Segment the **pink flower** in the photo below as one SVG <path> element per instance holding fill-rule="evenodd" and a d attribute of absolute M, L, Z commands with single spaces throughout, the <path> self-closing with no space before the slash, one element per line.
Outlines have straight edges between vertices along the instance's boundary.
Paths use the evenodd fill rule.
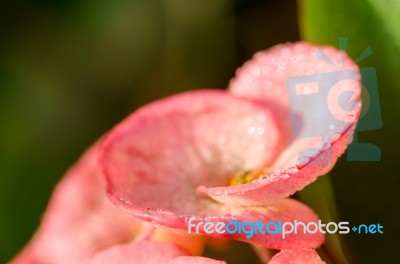
<path fill-rule="evenodd" d="M 305 204 L 287 197 L 329 171 L 350 142 L 360 111 L 360 77 L 357 66 L 345 55 L 330 47 L 318 47 L 302 42 L 277 46 L 268 51 L 258 53 L 237 72 L 237 76 L 231 81 L 228 91 L 202 90 L 180 94 L 156 101 L 139 109 L 119 124 L 98 144 L 91 148 L 67 174 L 55 191 L 41 225 L 33 239 L 13 263 L 111 263 L 125 263 L 133 260 L 137 263 L 224 263 L 214 260 L 193 256 L 175 241 L 159 242 L 151 241 L 152 231 L 146 232 L 143 223 L 112 206 L 103 193 L 102 176 L 105 176 L 108 196 L 114 204 L 140 219 L 157 225 L 188 232 L 188 220 L 194 217 L 195 221 L 228 222 L 233 220 L 255 222 L 285 221 L 318 222 L 318 217 Z M 270 248 L 283 250 L 272 258 L 270 263 L 323 263 L 314 250 L 324 242 L 324 236 L 319 232 L 313 234 L 300 232 L 289 235 L 284 239 L 279 235 L 257 233 L 248 239 L 245 234 L 210 234 L 217 238 L 231 238 Z M 300 76 L 310 77 L 315 75 L 322 76 L 321 87 L 305 86 L 302 82 L 291 91 L 286 83 Z M 340 70 L 314 56 L 318 48 L 332 60 L 339 63 L 342 58 L 344 65 Z M 316 104 L 290 103 L 291 96 L 300 96 L 313 93 Z M 352 100 L 344 103 L 339 99 L 346 90 L 352 93 Z M 139 235 L 132 234 L 140 225 L 143 229 Z M 327 94 L 317 90 L 329 88 Z"/>
<path fill-rule="evenodd" d="M 210 90 L 188 92 L 154 102 L 139 109 L 118 125 L 102 141 L 101 165 L 107 180 L 107 194 L 114 203 L 137 217 L 166 227 L 187 230 L 189 216 L 194 216 L 200 221 L 226 222 L 235 219 L 242 221 L 290 221 L 315 222 L 318 218 L 308 207 L 296 201 L 286 198 L 329 171 L 350 141 L 361 109 L 360 96 L 360 77 L 357 66 L 344 54 L 330 47 L 317 47 L 300 41 L 300 43 L 280 45 L 268 51 L 259 53 L 239 70 L 230 85 L 229 92 Z M 290 77 L 316 73 L 326 74 L 324 81 L 333 84 L 337 82 L 326 97 L 317 93 L 317 103 L 313 105 L 304 105 L 299 109 L 291 109 L 285 82 Z M 275 249 L 315 248 L 323 243 L 322 233 L 310 234 L 297 233 L 283 239 L 275 235 L 257 234 L 247 240 L 244 234 L 236 234 L 228 237 Z M 305 120 L 299 132 L 316 130 L 322 133 L 319 137 L 306 140 L 292 135 L 291 114 L 295 114 L 298 120 Z M 328 75 L 339 70 L 314 56 L 317 49 L 323 51 L 331 60 L 340 62 L 343 57 L 347 78 L 352 80 L 342 81 L 339 74 Z M 342 91 L 352 91 L 352 100 L 345 107 L 337 102 Z M 299 156 L 306 148 L 315 148 L 311 156 L 299 160 Z M 226 237 L 227 235 L 212 234 L 217 237 Z M 328 115 L 334 115 L 334 119 L 327 119 Z M 322 105 L 328 105 L 325 113 Z"/>

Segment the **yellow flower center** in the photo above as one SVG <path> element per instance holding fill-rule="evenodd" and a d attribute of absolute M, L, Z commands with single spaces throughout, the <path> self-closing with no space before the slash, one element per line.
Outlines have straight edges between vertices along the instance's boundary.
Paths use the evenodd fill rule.
<path fill-rule="evenodd" d="M 229 186 L 233 186 L 245 184 L 257 179 L 262 175 L 268 173 L 268 169 L 261 169 L 263 170 L 258 170 L 254 171 L 250 170 L 243 170 L 236 173 L 229 181 Z"/>

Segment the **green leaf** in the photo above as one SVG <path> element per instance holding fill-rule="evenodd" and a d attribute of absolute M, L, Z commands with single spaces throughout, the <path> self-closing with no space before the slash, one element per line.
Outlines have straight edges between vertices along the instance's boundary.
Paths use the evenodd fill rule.
<path fill-rule="evenodd" d="M 362 66 L 367 63 L 377 68 L 380 78 L 386 84 L 400 84 L 400 62 L 399 58 L 400 50 L 400 32 L 399 28 L 400 6 L 400 1 L 362 0 L 354 0 L 350 1 L 344 0 L 300 0 L 299 4 L 300 10 L 300 30 L 303 39 L 318 44 L 327 44 L 338 46 L 338 37 L 348 37 L 349 42 L 348 47 L 348 53 L 353 57 L 357 57 L 368 47 L 372 48 L 374 55 L 359 64 Z"/>

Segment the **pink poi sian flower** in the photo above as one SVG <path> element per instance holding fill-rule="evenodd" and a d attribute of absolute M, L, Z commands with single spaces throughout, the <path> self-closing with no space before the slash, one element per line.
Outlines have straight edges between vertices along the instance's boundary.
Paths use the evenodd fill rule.
<path fill-rule="evenodd" d="M 173 241 L 163 242 L 149 241 L 151 236 L 144 231 L 132 243 L 120 244 L 133 239 L 133 230 L 142 222 L 111 206 L 102 192 L 102 176 L 105 176 L 108 196 L 114 204 L 140 219 L 164 227 L 188 232 L 188 220 L 194 217 L 195 221 L 228 222 L 233 220 L 255 222 L 285 221 L 317 222 L 318 218 L 312 210 L 302 203 L 288 197 L 330 170 L 350 142 L 361 108 L 360 96 L 361 86 L 358 68 L 345 54 L 330 47 L 319 47 L 303 42 L 285 44 L 257 54 L 239 70 L 231 82 L 227 91 L 201 90 L 183 93 L 153 102 L 137 110 L 115 127 L 102 139 L 100 148 L 97 143 L 65 177 L 55 191 L 40 228 L 30 243 L 12 263 L 69 263 L 66 257 L 81 264 L 83 260 L 89 263 L 138 263 L 148 255 L 148 263 L 221 263 L 215 260 L 192 256 Z M 322 233 L 300 233 L 290 234 L 284 239 L 279 235 L 256 234 L 247 240 L 246 234 L 210 234 L 217 238 L 230 238 L 269 248 L 283 250 L 272 258 L 271 263 L 323 263 L 315 251 L 325 240 Z M 333 61 L 342 65 L 340 69 L 315 57 L 317 51 L 322 52 Z M 312 94 L 315 104 L 293 101 L 298 96 Z M 340 95 L 351 91 L 351 98 L 343 103 Z"/>
<path fill-rule="evenodd" d="M 205 90 L 189 92 L 157 101 L 139 109 L 113 129 L 103 141 L 100 162 L 107 180 L 107 192 L 113 202 L 139 218 L 164 226 L 183 230 L 187 230 L 189 217 L 195 216 L 198 221 L 228 222 L 233 219 L 250 222 L 260 219 L 264 222 L 281 220 L 290 221 L 314 222 L 318 219 L 309 208 L 299 202 L 285 198 L 312 182 L 319 176 L 329 171 L 350 142 L 361 109 L 359 68 L 343 53 L 329 47 L 317 47 L 300 41 L 300 43 L 280 45 L 268 51 L 259 53 L 239 70 L 230 85 L 229 92 Z M 286 81 L 292 76 L 319 74 L 325 74 L 324 81 L 333 85 L 327 95 L 317 95 L 317 105 L 302 105 L 294 110 L 289 103 Z M 272 235 L 256 234 L 248 240 L 245 234 L 235 234 L 228 237 L 276 249 L 316 248 L 324 241 L 321 233 L 311 234 L 298 233 L 285 239 Z M 316 130 L 322 133 L 319 137 L 306 139 L 294 136 L 291 122 L 291 114 L 304 122 L 296 133 Z M 339 69 L 346 79 L 341 74 L 329 74 L 338 72 L 337 68 L 317 58 L 315 54 L 318 50 L 325 53 L 332 61 L 343 62 L 344 66 Z M 344 91 L 350 91 L 352 96 L 345 108 L 337 102 Z M 313 153 L 306 157 L 301 155 L 305 149 L 313 149 Z M 217 237 L 226 237 L 226 235 L 213 234 Z M 320 108 L 324 103 L 327 110 Z"/>
<path fill-rule="evenodd" d="M 141 219 L 177 229 L 186 230 L 189 216 L 195 216 L 197 221 L 230 221 L 236 219 L 243 221 L 291 221 L 295 219 L 306 223 L 318 220 L 317 216 L 306 206 L 297 201 L 290 199 L 272 201 L 266 206 L 241 206 L 217 202 L 206 195 L 206 187 L 226 186 L 234 175 L 253 168 L 260 169 L 280 151 L 280 135 L 276 120 L 268 109 L 259 104 L 235 97 L 223 91 L 210 90 L 185 93 L 154 102 L 136 111 L 127 119 L 110 132 L 103 142 L 101 161 L 108 181 L 108 195 L 115 203 Z M 323 241 L 323 236 L 319 233 L 291 235 L 284 239 L 277 235 L 271 236 L 256 233 L 250 240 L 246 240 L 245 234 L 238 234 L 230 237 L 273 248 L 318 247 Z M 267 133 L 250 135 L 247 129 L 252 126 L 264 129 Z M 225 188 L 241 188 L 246 185 Z"/>

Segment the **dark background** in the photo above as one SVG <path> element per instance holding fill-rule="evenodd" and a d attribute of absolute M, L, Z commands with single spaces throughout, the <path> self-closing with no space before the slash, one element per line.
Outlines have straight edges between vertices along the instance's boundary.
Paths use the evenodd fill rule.
<path fill-rule="evenodd" d="M 256 52 L 276 44 L 300 39 L 297 2 L 289 0 L 253 1 L 238 0 L 194 1 L 172 0 L 159 1 L 155 0 L 115 1 L 98 0 L 80 1 L 53 0 L 21 1 L 0 2 L 0 221 L 0 263 L 7 261 L 18 252 L 29 239 L 38 225 L 53 188 L 65 171 L 87 147 L 124 117 L 141 105 L 167 95 L 196 88 L 225 88 L 236 69 Z M 379 67 L 379 60 L 364 62 L 377 69 L 383 121 L 383 129 L 360 133 L 360 139 L 378 145 L 382 151 L 382 162 L 349 162 L 343 157 L 330 175 L 340 220 L 355 223 L 381 223 L 384 227 L 384 235 L 357 236 L 349 235 L 341 237 L 347 257 L 356 263 L 394 263 L 396 259 L 398 202 L 399 196 L 397 174 L 399 159 L 396 152 L 399 108 L 396 103 L 399 96 L 397 83 L 387 82 L 389 73 Z M 369 43 L 373 49 L 380 43 Z M 356 56 L 363 50 L 354 50 Z M 380 57 L 379 50 L 374 55 Z"/>

